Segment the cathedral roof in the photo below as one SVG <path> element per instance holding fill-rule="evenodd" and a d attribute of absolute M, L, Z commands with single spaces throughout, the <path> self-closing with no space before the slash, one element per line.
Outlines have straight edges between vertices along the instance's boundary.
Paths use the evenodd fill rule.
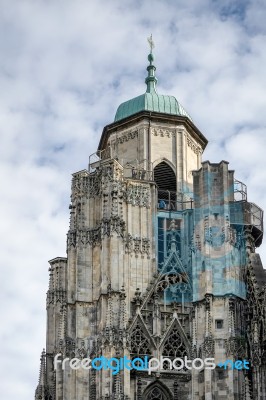
<path fill-rule="evenodd" d="M 115 117 L 115 122 L 123 119 L 142 111 L 158 112 L 161 113 L 188 117 L 192 121 L 191 117 L 189 115 L 184 109 L 174 96 L 164 95 L 158 94 L 156 88 L 157 83 L 157 79 L 155 75 L 156 67 L 153 65 L 154 57 L 151 51 L 148 57 L 149 64 L 147 68 L 148 74 L 145 80 L 147 87 L 146 92 L 143 94 L 127 101 L 119 105 Z"/>

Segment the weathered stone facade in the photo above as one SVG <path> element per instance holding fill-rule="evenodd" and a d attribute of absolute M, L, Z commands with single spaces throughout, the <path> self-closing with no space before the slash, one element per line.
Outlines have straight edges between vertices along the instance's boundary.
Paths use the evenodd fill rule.
<path fill-rule="evenodd" d="M 41 357 L 40 379 L 36 391 L 35 400 L 67 400 L 134 399 L 138 400 L 165 399 L 187 400 L 192 399 L 260 400 L 266 398 L 266 319 L 265 275 L 259 256 L 255 251 L 262 241 L 262 211 L 255 205 L 247 201 L 245 186 L 234 179 L 234 172 L 228 169 L 228 163 L 223 161 L 218 164 L 202 163 L 200 158 L 208 142 L 188 117 L 144 111 L 105 127 L 97 153 L 90 157 L 89 168 L 73 174 L 70 211 L 70 225 L 67 237 L 67 257 L 50 260 L 50 280 L 47 295 L 47 337 L 46 348 Z M 54 358 L 59 352 L 63 358 L 128 357 L 166 357 L 171 360 L 178 358 L 214 358 L 217 364 L 227 359 L 251 361 L 250 370 L 217 367 L 212 370 L 170 369 L 166 360 L 162 368 L 153 372 L 124 369 L 114 376 L 111 370 L 71 369 L 69 364 L 54 369 Z"/>

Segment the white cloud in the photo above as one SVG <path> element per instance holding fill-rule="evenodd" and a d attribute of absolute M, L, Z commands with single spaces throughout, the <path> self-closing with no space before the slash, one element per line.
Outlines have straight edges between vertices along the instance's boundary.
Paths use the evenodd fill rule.
<path fill-rule="evenodd" d="M 65 235 L 67 231 L 71 173 L 87 167 L 89 154 L 95 151 L 103 126 L 113 121 L 116 108 L 122 101 L 144 92 L 148 49 L 146 38 L 152 31 L 155 41 L 155 52 L 159 92 L 175 95 L 192 116 L 196 124 L 210 141 L 204 158 L 216 162 L 227 158 L 231 168 L 236 170 L 236 177 L 248 184 L 249 199 L 266 210 L 264 154 L 266 117 L 265 74 L 265 3 L 261 0 L 246 2 L 196 0 L 192 1 L 106 1 L 65 1 L 2 0 L 0 18 L 0 130 L 1 228 L 1 318 L 6 321 L 1 327 L 3 398 L 10 399 L 19 396 L 22 400 L 32 398 L 38 377 L 40 351 L 45 344 L 45 294 L 48 282 L 47 260 L 65 254 Z M 12 367 L 10 358 L 17 361 L 17 367 Z M 266 251 L 264 245 L 261 252 L 265 261 Z"/>

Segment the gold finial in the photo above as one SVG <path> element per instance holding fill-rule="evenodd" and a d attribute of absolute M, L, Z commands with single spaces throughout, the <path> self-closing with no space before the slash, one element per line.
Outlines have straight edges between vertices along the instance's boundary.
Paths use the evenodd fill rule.
<path fill-rule="evenodd" d="M 154 46 L 155 48 L 154 42 L 152 38 L 152 34 L 151 33 L 150 37 L 147 38 L 148 42 L 150 46 L 150 52 L 152 53 Z"/>

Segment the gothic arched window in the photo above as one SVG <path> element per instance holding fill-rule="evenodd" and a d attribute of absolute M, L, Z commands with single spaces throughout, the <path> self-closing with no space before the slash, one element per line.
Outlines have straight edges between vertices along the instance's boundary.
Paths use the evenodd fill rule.
<path fill-rule="evenodd" d="M 156 387 L 154 387 L 150 392 L 146 398 L 148 400 L 154 400 L 156 399 L 165 400 L 166 398 L 160 388 Z"/>
<path fill-rule="evenodd" d="M 173 398 L 171 393 L 169 390 L 159 383 L 154 383 L 156 384 L 152 384 L 145 390 L 144 395 L 144 399 L 147 400 L 170 400 Z"/>
<path fill-rule="evenodd" d="M 162 353 L 163 357 L 165 357 L 171 359 L 172 361 L 177 358 L 181 358 L 183 360 L 185 356 L 188 356 L 188 353 L 186 347 L 183 342 L 177 329 L 174 329 L 171 333 L 167 339 L 164 344 Z M 169 362 L 166 361 L 164 364 L 164 369 L 168 369 L 169 367 Z M 186 370 L 185 366 L 182 370 Z"/>
<path fill-rule="evenodd" d="M 154 179 L 156 183 L 158 186 L 159 190 L 165 190 L 173 192 L 176 192 L 176 176 L 173 170 L 167 163 L 163 161 L 156 166 L 155 165 L 154 172 Z"/>
<path fill-rule="evenodd" d="M 164 357 L 173 358 L 184 358 L 184 356 L 188 355 L 187 352 L 186 348 L 183 342 L 177 329 L 174 329 L 171 333 L 168 338 L 164 344 L 163 351 L 163 355 Z"/>
<path fill-rule="evenodd" d="M 138 323 L 132 332 L 130 336 L 131 340 L 131 353 L 137 355 L 137 356 L 150 355 L 151 353 L 148 339 L 147 339 L 142 330 L 139 324 Z"/>

